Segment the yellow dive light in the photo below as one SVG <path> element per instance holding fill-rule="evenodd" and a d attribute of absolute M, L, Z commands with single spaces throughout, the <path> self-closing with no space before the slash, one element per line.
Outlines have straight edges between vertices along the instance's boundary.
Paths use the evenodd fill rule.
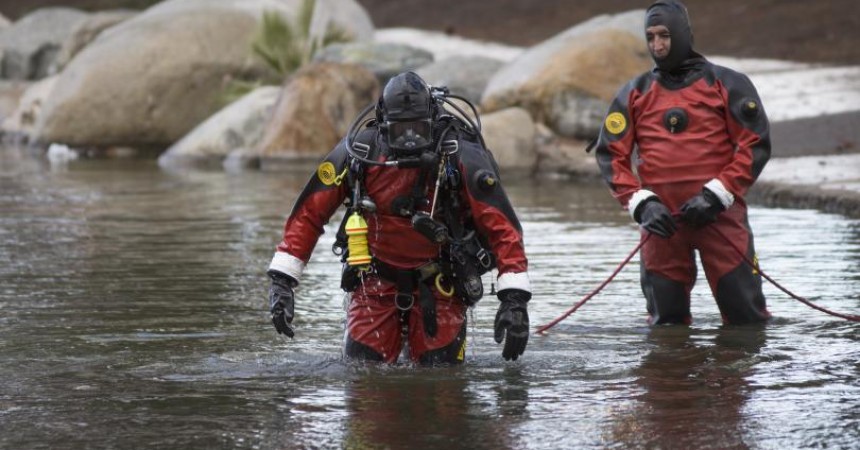
<path fill-rule="evenodd" d="M 348 237 L 348 246 L 349 256 L 346 263 L 351 266 L 359 266 L 358 268 L 362 270 L 366 270 L 371 262 L 371 258 L 369 251 L 367 236 L 368 232 L 368 226 L 364 218 L 355 211 L 348 219 L 345 227 L 345 231 Z"/>

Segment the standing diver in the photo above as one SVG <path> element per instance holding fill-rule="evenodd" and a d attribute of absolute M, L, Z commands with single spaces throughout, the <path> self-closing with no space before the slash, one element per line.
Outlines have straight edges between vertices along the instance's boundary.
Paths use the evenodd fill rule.
<path fill-rule="evenodd" d="M 699 252 L 704 270 L 724 322 L 731 324 L 763 322 L 770 318 L 761 286 L 761 276 L 722 236 L 732 240 L 751 260 L 755 259 L 753 236 L 748 220 L 744 195 L 757 178 L 770 157 L 769 123 L 756 89 L 746 76 L 730 69 L 715 65 L 693 50 L 693 36 L 686 7 L 677 0 L 655 1 L 645 12 L 645 38 L 656 67 L 632 80 L 620 90 L 610 107 L 598 140 L 596 156 L 603 177 L 614 195 L 642 228 L 642 240 L 650 233 L 657 236 L 644 242 L 641 255 L 641 283 L 651 324 L 691 323 L 690 294 L 696 279 L 695 249 Z M 633 156 L 638 147 L 638 160 Z"/>

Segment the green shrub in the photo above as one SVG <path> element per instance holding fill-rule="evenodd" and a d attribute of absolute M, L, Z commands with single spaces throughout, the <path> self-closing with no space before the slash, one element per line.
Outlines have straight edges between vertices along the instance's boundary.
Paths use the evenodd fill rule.
<path fill-rule="evenodd" d="M 349 35 L 342 29 L 330 25 L 320 40 L 311 37 L 310 28 L 316 0 L 303 0 L 297 16 L 292 22 L 277 11 L 265 11 L 260 24 L 254 34 L 251 43 L 252 53 L 266 63 L 275 72 L 275 77 L 252 80 L 231 80 L 221 94 L 219 101 L 223 106 L 229 104 L 262 85 L 279 85 L 288 76 L 311 60 L 318 49 L 335 42 L 345 42 L 351 40 Z"/>
<path fill-rule="evenodd" d="M 252 43 L 253 52 L 270 66 L 282 78 L 287 76 L 311 60 L 318 49 L 335 42 L 344 42 L 349 40 L 347 33 L 336 27 L 330 26 L 325 32 L 322 39 L 315 39 L 310 36 L 310 27 L 316 0 L 303 0 L 299 13 L 295 20 L 289 21 L 279 13 L 272 11 L 264 12 L 261 24 L 254 36 Z"/>

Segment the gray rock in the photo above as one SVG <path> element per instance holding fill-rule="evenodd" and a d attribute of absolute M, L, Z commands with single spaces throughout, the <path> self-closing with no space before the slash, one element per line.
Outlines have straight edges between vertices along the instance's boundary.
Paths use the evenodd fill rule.
<path fill-rule="evenodd" d="M 598 131 L 609 102 L 620 87 L 630 79 L 650 68 L 652 63 L 642 36 L 643 11 L 637 10 L 613 16 L 600 16 L 578 25 L 528 50 L 498 71 L 490 80 L 482 96 L 482 107 L 489 111 L 515 106 L 524 107 L 540 122 L 545 124 L 564 137 L 591 138 Z"/>
<path fill-rule="evenodd" d="M 365 9 L 355 0 L 316 0 L 317 4 L 311 21 L 310 34 L 320 39 L 330 27 L 346 32 L 353 41 L 364 41 L 372 39 L 375 30 L 369 15 Z"/>
<path fill-rule="evenodd" d="M 26 91 L 33 82 L 16 80 L 18 81 L 0 80 L 0 123 L 13 114 L 18 107 L 20 101 Z"/>
<path fill-rule="evenodd" d="M 486 145 L 492 152 L 498 165 L 504 171 L 534 171 L 537 160 L 535 149 L 536 127 L 531 117 L 527 111 L 521 108 L 510 108 L 482 116 L 482 132 Z"/>
<path fill-rule="evenodd" d="M 314 57 L 314 61 L 325 62 L 330 62 L 361 65 L 373 73 L 383 86 L 389 78 L 404 71 L 413 70 L 433 62 L 433 54 L 427 51 L 406 45 L 399 44 L 364 42 L 350 42 L 352 43 L 334 44 L 323 49 Z"/>
<path fill-rule="evenodd" d="M 158 5 L 102 33 L 76 56 L 59 76 L 55 89 L 45 105 L 44 112 L 36 128 L 35 138 L 43 142 L 59 142 L 75 146 L 144 145 L 170 145 L 218 109 L 218 95 L 225 86 L 225 81 L 233 78 L 246 79 L 266 70 L 265 65 L 252 59 L 247 43 L 257 24 L 255 16 L 237 8 L 205 6 L 190 8 L 184 1 L 174 0 Z"/>
<path fill-rule="evenodd" d="M 166 0 L 103 32 L 72 59 L 63 71 L 37 125 L 35 138 L 44 142 L 60 142 L 75 146 L 109 146 L 118 145 L 168 147 L 221 107 L 221 95 L 232 79 L 258 79 L 272 70 L 252 54 L 249 43 L 265 11 L 273 11 L 292 18 L 297 14 L 301 0 Z M 369 33 L 365 28 L 355 28 L 355 34 Z M 354 30 L 347 24 L 342 24 L 346 31 Z"/>
<path fill-rule="evenodd" d="M 102 32 L 71 61 L 62 72 L 52 95 L 45 104 L 43 116 L 36 128 L 36 139 L 45 142 L 60 142 L 75 146 L 105 146 L 120 145 L 165 147 L 171 145 L 220 108 L 220 96 L 231 80 L 257 79 L 271 70 L 252 54 L 249 44 L 264 11 L 274 11 L 289 17 L 295 16 L 302 0 L 168 0 Z"/>
<path fill-rule="evenodd" d="M 20 79 L 36 80 L 49 75 L 49 71 L 62 45 L 72 34 L 75 28 L 89 16 L 85 13 L 71 8 L 43 8 L 30 13 L 0 32 L 0 50 L 2 57 L 0 64 L 0 77 L 10 79 Z"/>
<path fill-rule="evenodd" d="M 26 140 L 33 134 L 33 131 L 42 113 L 46 100 L 52 92 L 58 78 L 57 76 L 52 76 L 30 83 L 26 88 L 17 104 L 16 109 L 3 120 L 2 129 L 3 133 L 20 137 Z"/>
<path fill-rule="evenodd" d="M 562 136 L 579 137 L 598 136 L 606 113 L 609 107 L 609 102 L 600 98 L 574 90 L 565 90 L 550 99 L 546 119 L 548 126 Z"/>
<path fill-rule="evenodd" d="M 436 86 L 447 86 L 452 94 L 458 94 L 476 104 L 480 102 L 482 94 L 489 80 L 504 64 L 503 62 L 492 58 L 467 56 L 454 56 L 423 66 L 416 70 L 417 74 L 430 84 Z"/>
<path fill-rule="evenodd" d="M 539 158 L 537 173 L 545 175 L 563 175 L 581 179 L 599 179 L 600 173 L 594 154 L 585 152 L 589 142 L 586 141 L 556 136 L 552 136 L 539 144 L 537 150 Z"/>
<path fill-rule="evenodd" d="M 634 10 L 615 15 L 600 15 L 578 24 L 529 49 L 500 70 L 490 81 L 484 95 L 485 99 L 496 96 L 505 91 L 514 91 L 532 78 L 554 59 L 557 53 L 585 35 L 602 30 L 614 30 L 628 33 L 642 40 L 642 46 L 645 46 L 643 35 L 644 10 Z"/>
<path fill-rule="evenodd" d="M 52 74 L 60 72 L 76 54 L 97 37 L 99 33 L 138 14 L 138 11 L 126 10 L 114 10 L 94 13 L 78 24 L 72 32 L 69 38 L 62 44 L 58 54 L 49 71 Z"/>
<path fill-rule="evenodd" d="M 372 73 L 359 65 L 328 63 L 313 63 L 293 75 L 288 81 L 266 126 L 261 144 L 257 149 L 257 154 L 262 158 L 276 158 L 296 160 L 317 159 L 331 150 L 344 136 L 353 120 L 363 108 L 375 101 L 379 94 L 379 83 Z"/>
<path fill-rule="evenodd" d="M 254 90 L 221 110 L 209 118 L 172 146 L 158 158 L 158 162 L 161 167 L 168 168 L 206 166 L 220 166 L 226 156 L 237 149 L 250 148 L 258 145 L 262 137 L 264 127 L 280 92 L 280 87 L 266 86 Z"/>

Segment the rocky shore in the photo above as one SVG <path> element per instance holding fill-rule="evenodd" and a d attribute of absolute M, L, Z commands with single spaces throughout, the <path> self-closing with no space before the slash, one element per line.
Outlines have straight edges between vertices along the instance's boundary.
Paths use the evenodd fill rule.
<path fill-rule="evenodd" d="M 64 152 L 121 156 L 145 150 L 159 154 L 159 164 L 174 171 L 203 166 L 238 170 L 289 165 L 317 159 L 337 143 L 358 111 L 373 100 L 388 77 L 403 70 L 415 70 L 433 85 L 444 85 L 473 102 L 481 111 L 485 138 L 503 170 L 510 173 L 597 177 L 594 156 L 584 153 L 587 142 L 599 132 L 608 103 L 620 85 L 652 65 L 640 37 L 643 9 L 593 17 L 530 46 L 515 46 L 411 28 L 375 28 L 368 13 L 354 0 L 320 0 L 310 19 L 308 40 L 318 39 L 336 26 L 349 40 L 320 49 L 299 70 L 281 76 L 249 49 L 248 42 L 259 37 L 264 16 L 271 13 L 290 21 L 302 17 L 297 0 L 248 0 L 189 1 L 167 0 L 142 11 L 117 10 L 88 13 L 68 8 L 47 8 L 33 12 L 13 22 L 0 23 L 0 114 L 4 139 L 44 148 L 62 148 Z M 805 207 L 860 217 L 860 160 L 854 157 L 860 146 L 860 66 L 713 56 L 713 62 L 747 73 L 759 90 L 772 124 L 773 158 L 749 196 L 753 202 L 788 207 Z M 239 99 L 225 100 L 225 93 L 240 82 L 253 88 Z"/>

